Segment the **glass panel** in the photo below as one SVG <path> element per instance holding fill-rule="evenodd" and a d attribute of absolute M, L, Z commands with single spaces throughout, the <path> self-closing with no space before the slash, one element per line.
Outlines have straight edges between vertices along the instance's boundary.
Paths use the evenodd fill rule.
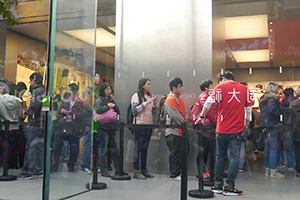
<path fill-rule="evenodd" d="M 85 140 L 92 138 L 93 134 L 82 137 L 92 129 L 100 135 L 100 144 L 94 148 L 96 153 L 100 147 L 99 165 L 100 173 L 96 173 L 99 182 L 107 183 L 110 189 L 102 190 L 97 196 L 108 199 L 140 198 L 147 199 L 178 199 L 182 186 L 176 182 L 172 182 L 182 171 L 172 167 L 181 157 L 181 150 L 177 151 L 178 160 L 169 162 L 170 150 L 180 146 L 180 142 L 165 136 L 166 130 L 158 125 L 159 113 L 152 114 L 150 101 L 138 109 L 137 124 L 152 127 L 146 130 L 136 126 L 132 129 L 124 128 L 124 146 L 118 144 L 122 131 L 95 127 L 90 116 L 83 119 L 81 115 L 63 110 L 78 107 L 71 98 L 77 96 L 67 88 L 76 84 L 79 88 L 78 97 L 85 104 L 79 113 L 88 107 L 96 107 L 101 114 L 100 102 L 106 104 L 92 92 L 86 95 L 84 89 L 93 85 L 99 94 L 100 83 L 106 82 L 112 86 L 113 91 L 101 94 L 115 104 L 120 111 L 118 127 L 128 123 L 128 109 L 133 95 L 138 89 L 139 80 L 149 77 L 151 84 L 150 95 L 156 98 L 156 106 L 162 96 L 170 93 L 168 84 L 171 78 L 178 76 L 183 80 L 183 91 L 181 95 L 185 108 L 180 115 L 187 118 L 196 99 L 203 91 L 199 89 L 199 83 L 206 79 L 213 80 L 213 87 L 217 86 L 217 74 L 230 70 L 236 76 L 234 80 L 247 86 L 253 102 L 249 136 L 244 137 L 237 166 L 240 173 L 236 177 L 236 187 L 250 193 L 262 195 L 267 194 L 268 198 L 281 199 L 295 196 L 296 175 L 300 176 L 299 145 L 298 97 L 300 56 L 299 37 L 300 2 L 295 0 L 209 0 L 205 1 L 181 0 L 164 1 L 116 0 L 81 1 L 77 0 L 58 0 L 56 19 L 56 31 L 53 82 L 54 103 L 53 107 L 51 164 L 52 170 L 50 177 L 50 199 L 59 199 L 86 191 L 86 184 L 91 182 L 92 177 L 81 172 L 82 158 L 84 152 L 91 152 L 93 145 L 87 150 Z M 22 1 L 17 9 L 21 24 L 13 27 L 8 27 L 1 21 L 1 39 L 6 38 L 5 54 L 0 50 L 0 56 L 5 56 L 5 62 L 0 62 L 0 75 L 13 82 L 22 81 L 27 84 L 29 75 L 35 70 L 44 73 L 47 60 L 48 0 L 40 4 L 36 1 Z M 188 189 L 198 189 L 198 183 L 195 179 L 199 166 L 197 162 L 198 153 L 203 151 L 203 159 L 206 164 L 203 168 L 203 174 L 206 184 L 214 178 L 212 171 L 215 158 L 213 151 L 215 142 L 214 127 L 197 128 L 200 130 L 189 130 Z M 17 190 L 9 193 L 10 184 L 0 184 L 1 197 L 7 199 L 24 199 L 27 195 L 31 199 L 40 199 L 42 191 L 42 178 L 39 183 L 32 182 L 23 188 L 25 184 L 17 181 L 12 182 Z M 120 161 L 124 171 L 129 173 L 132 179 L 126 182 L 126 188 L 123 182 L 106 178 L 107 172 L 112 176 L 119 171 Z M 269 179 L 264 177 L 284 178 L 285 186 L 278 180 L 272 182 L 272 194 L 260 186 L 270 185 Z M 141 174 L 151 173 L 155 178 L 141 181 L 135 178 L 143 178 Z M 265 109 L 271 98 L 275 108 L 271 114 Z M 229 169 L 230 155 L 225 160 L 225 176 Z M 87 199 L 95 193 L 85 193 L 76 198 Z M 9 174 L 19 174 L 21 169 L 10 169 Z M 101 79 L 95 78 L 95 71 L 100 73 Z M 93 34 L 97 27 L 97 43 Z M 132 101 L 140 104 L 140 99 L 136 97 Z M 24 12 L 33 8 L 39 8 L 31 12 Z M 116 155 L 123 151 L 123 158 Z M 122 179 L 119 175 L 112 178 Z M 87 163 L 91 162 L 88 154 Z M 27 100 L 26 92 L 23 99 Z M 87 168 L 93 167 L 88 163 Z M 283 198 L 282 188 L 285 192 Z"/>
<path fill-rule="evenodd" d="M 43 186 L 43 173 L 44 151 L 44 117 L 45 112 L 41 111 L 41 98 L 45 93 L 46 80 L 45 79 L 45 74 L 47 67 L 47 36 L 48 32 L 47 25 L 49 10 L 49 4 L 36 1 L 22 1 L 17 7 L 13 7 L 14 14 L 19 18 L 19 24 L 12 26 L 8 26 L 5 20 L 1 20 L 1 41 L 0 50 L 1 54 L 0 58 L 1 62 L 0 73 L 1 80 L 9 80 L 6 84 L 11 89 L 4 92 L 8 95 L 6 100 L 3 99 L 4 95 L 1 94 L 1 121 L 6 120 L 12 121 L 8 132 L 9 143 L 3 143 L 5 133 L 1 130 L 1 170 L 1 187 L 0 191 L 2 199 L 41 199 Z M 33 179 L 34 182 L 25 180 L 3 181 L 5 172 L 2 162 L 7 162 L 9 167 L 8 176 L 13 175 L 17 175 L 18 179 Z M 24 101 L 20 104 L 11 99 L 13 94 Z M 12 107 L 4 107 L 10 102 L 14 102 Z M 22 120 L 18 121 L 21 114 Z M 3 148 L 5 151 L 3 155 Z M 3 115 L 7 112 L 6 116 Z M 35 13 L 35 16 L 31 13 Z"/>
<path fill-rule="evenodd" d="M 56 23 L 55 44 L 55 50 L 54 61 L 54 73 L 52 75 L 54 80 L 53 85 L 53 90 L 52 141 L 51 164 L 50 185 L 50 199 L 57 199 L 80 193 L 86 190 L 91 180 L 91 151 L 92 143 L 91 136 L 92 109 L 94 101 L 94 90 L 93 81 L 95 77 L 95 57 L 96 53 L 95 48 L 96 16 L 96 1 L 73 1 L 57 0 L 57 11 L 53 10 L 57 20 L 52 22 L 54 27 Z M 97 81 L 100 82 L 100 77 L 97 77 Z"/>

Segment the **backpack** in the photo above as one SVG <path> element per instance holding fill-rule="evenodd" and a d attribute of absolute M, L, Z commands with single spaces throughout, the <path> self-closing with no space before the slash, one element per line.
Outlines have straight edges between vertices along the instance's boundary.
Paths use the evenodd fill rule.
<path fill-rule="evenodd" d="M 22 116 L 23 114 L 22 107 L 22 103 L 23 101 L 19 98 L 12 95 L 6 94 L 2 95 L 0 95 L 0 117 L 1 121 L 3 121 L 7 120 L 11 122 L 19 122 L 19 120 Z"/>
<path fill-rule="evenodd" d="M 127 124 L 133 124 L 133 122 L 134 116 L 132 112 L 132 106 L 130 102 L 127 108 Z"/>
<path fill-rule="evenodd" d="M 132 111 L 132 107 L 131 100 L 127 108 L 127 124 L 133 124 L 133 121 L 135 117 L 135 115 L 133 115 Z M 129 128 L 129 131 L 130 129 L 133 135 L 133 131 L 132 128 Z M 140 103 L 139 104 L 140 106 Z"/>
<path fill-rule="evenodd" d="M 177 98 L 173 93 L 169 93 L 168 95 L 163 95 L 159 100 L 157 108 L 158 110 L 159 115 L 158 122 L 160 124 L 166 124 L 166 117 L 164 113 L 165 102 L 167 98 L 169 95 L 174 97 L 177 103 L 177 107 L 179 104 L 179 102 Z"/>
<path fill-rule="evenodd" d="M 200 105 L 198 101 L 194 103 L 190 108 L 190 110 L 191 110 L 189 114 L 188 119 L 189 122 L 194 124 L 198 119 L 202 111 L 202 108 L 201 103 Z"/>

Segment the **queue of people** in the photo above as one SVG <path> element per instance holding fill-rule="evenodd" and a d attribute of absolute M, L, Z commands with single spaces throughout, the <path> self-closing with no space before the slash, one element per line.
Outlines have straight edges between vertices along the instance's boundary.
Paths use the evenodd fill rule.
<path fill-rule="evenodd" d="M 278 169 L 284 160 L 284 150 L 287 158 L 286 164 L 288 172 L 294 172 L 296 162 L 297 177 L 300 177 L 300 99 L 300 85 L 295 93 L 291 87 L 280 93 L 278 83 L 269 83 L 264 93 L 262 85 L 257 85 L 258 92 L 252 97 L 248 87 L 235 81 L 234 73 L 227 71 L 218 75 L 218 85 L 213 89 L 213 82 L 207 78 L 199 84 L 202 92 L 193 106 L 188 120 L 193 123 L 203 123 L 203 128 L 198 130 L 198 136 L 202 138 L 204 164 L 208 164 L 208 154 L 214 155 L 215 159 L 210 159 L 210 165 L 215 167 L 215 183 L 211 191 L 225 195 L 240 195 L 244 192 L 235 188 L 235 181 L 238 171 L 242 172 L 245 162 L 245 141 L 254 128 L 249 123 L 259 116 L 259 126 L 265 137 L 264 150 L 265 176 L 273 178 L 282 178 L 286 176 Z M 79 86 L 75 83 L 71 83 L 61 99 L 58 96 L 57 113 L 55 128 L 52 133 L 53 143 L 51 172 L 59 171 L 63 144 L 67 140 L 69 147 L 68 172 L 75 172 L 74 167 L 77 161 L 79 151 L 78 140 L 84 136 L 84 147 L 80 172 L 90 175 L 91 145 L 91 132 L 99 133 L 99 159 L 99 173 L 105 177 L 110 177 L 106 165 L 106 158 L 108 147 L 111 152 L 116 176 L 118 173 L 120 161 L 115 128 L 99 126 L 99 121 L 92 120 L 93 115 L 102 115 L 111 110 L 119 115 L 120 110 L 113 97 L 113 87 L 106 82 L 100 83 L 100 73 L 94 73 L 94 86 L 89 86 L 84 90 L 83 99 L 79 99 Z M 10 139 L 9 144 L 3 140 L 3 125 L 1 133 L 1 150 L 3 155 L 4 149 L 14 155 L 14 151 L 9 149 L 19 149 L 13 145 L 18 145 L 20 141 L 24 142 L 24 153 L 18 152 L 19 158 L 24 157 L 24 161 L 19 161 L 22 166 L 22 172 L 18 175 L 18 179 L 31 179 L 34 175 L 43 177 L 44 118 L 45 114 L 40 100 L 45 94 L 42 75 L 34 72 L 29 78 L 31 99 L 29 108 L 25 108 L 21 98 L 15 97 L 13 93 L 6 91 L 13 91 L 5 78 L 0 80 L 1 98 L 2 103 L 7 97 L 15 105 L 13 118 L 5 118 L 2 104 L 0 105 L 1 113 L 1 121 L 9 120 L 18 127 L 10 130 L 13 136 L 19 134 L 20 140 Z M 151 95 L 151 79 L 143 78 L 138 81 L 137 91 L 131 97 L 131 110 L 133 117 L 133 124 L 141 124 L 146 125 L 153 124 L 153 117 L 157 112 L 157 106 L 158 96 Z M 163 118 L 165 125 L 180 125 L 186 121 L 186 109 L 183 101 L 180 96 L 183 92 L 183 80 L 178 77 L 174 77 L 169 82 L 170 93 L 165 97 L 164 102 L 159 110 L 160 118 Z M 149 128 L 133 128 L 135 140 L 134 157 L 134 174 L 133 178 L 142 180 L 155 177 L 147 171 L 147 158 L 148 148 L 153 130 Z M 168 128 L 165 130 L 166 144 L 170 150 L 169 159 L 170 181 L 181 181 L 181 157 L 182 129 Z M 227 153 L 229 165 L 228 176 L 224 183 L 224 176 L 225 162 Z M 28 116 L 29 125 L 27 129 L 18 124 Z M 198 169 L 201 157 L 199 153 L 197 157 Z M 209 176 L 208 170 L 204 169 L 204 176 Z M 24 84 L 18 83 L 19 88 L 24 89 Z M 4 158 L 6 163 L 8 158 Z"/>

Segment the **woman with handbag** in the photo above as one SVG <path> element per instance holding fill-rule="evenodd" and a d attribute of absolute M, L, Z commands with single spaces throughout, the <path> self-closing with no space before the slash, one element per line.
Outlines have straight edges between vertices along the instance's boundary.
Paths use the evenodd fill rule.
<path fill-rule="evenodd" d="M 157 109 L 156 104 L 157 96 L 152 98 L 150 93 L 151 87 L 151 83 L 150 79 L 144 78 L 139 80 L 138 87 L 138 92 L 134 93 L 131 99 L 131 103 L 132 111 L 134 117 L 133 124 L 153 124 L 153 116 Z M 134 128 L 135 138 L 134 163 L 134 174 L 133 178 L 145 180 L 147 178 L 154 178 L 154 176 L 148 173 L 146 166 L 147 158 L 147 152 L 151 137 L 152 132 L 152 128 Z M 140 168 L 140 157 L 141 159 L 141 171 Z"/>
<path fill-rule="evenodd" d="M 106 157 L 108 145 L 111 151 L 113 161 L 114 161 L 115 174 L 118 175 L 119 164 L 120 160 L 119 160 L 117 140 L 116 132 L 116 128 L 104 127 L 100 127 L 99 130 L 99 166 L 101 171 L 101 175 L 105 177 L 110 177 L 110 175 L 107 171 L 106 161 Z M 116 114 L 120 114 L 120 111 L 114 100 L 111 98 L 111 94 L 112 90 L 109 84 L 105 82 L 100 84 L 99 92 L 99 96 L 96 100 L 95 105 L 95 114 L 94 118 L 101 123 L 113 123 L 116 119 Z M 122 174 L 128 175 L 126 172 Z M 98 116 L 100 119 L 96 119 Z M 100 121 L 104 119 L 106 121 Z"/>

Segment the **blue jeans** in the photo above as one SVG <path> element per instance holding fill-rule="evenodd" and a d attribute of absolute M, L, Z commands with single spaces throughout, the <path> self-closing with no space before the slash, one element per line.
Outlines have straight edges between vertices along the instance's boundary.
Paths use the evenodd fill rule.
<path fill-rule="evenodd" d="M 277 133 L 275 129 L 271 128 L 270 128 L 266 131 L 265 140 L 265 146 L 264 157 L 265 167 L 268 168 L 272 169 L 276 169 L 277 151 L 277 143 L 278 145 Z"/>
<path fill-rule="evenodd" d="M 291 135 L 291 131 L 289 130 L 287 130 L 284 136 L 284 142 L 286 150 L 287 166 L 290 167 L 294 167 L 295 158 L 294 153 L 294 147 L 293 140 Z"/>
<path fill-rule="evenodd" d="M 108 145 L 109 143 L 109 145 L 114 163 L 115 172 L 118 172 L 119 168 L 120 159 L 119 158 L 117 141 L 117 137 L 115 131 L 109 131 L 101 129 L 100 128 L 99 135 L 99 165 L 102 173 L 107 172 L 106 159 L 107 149 Z"/>
<path fill-rule="evenodd" d="M 246 158 L 245 142 L 242 142 L 241 145 L 240 153 L 239 158 L 239 169 L 243 169 L 245 164 Z M 228 160 L 230 157 L 230 147 L 229 149 L 228 147 L 227 152 Z"/>
<path fill-rule="evenodd" d="M 82 161 L 81 168 L 86 168 L 90 169 L 89 160 L 90 162 L 91 154 L 91 140 L 90 127 L 86 127 L 84 138 L 84 149 L 81 161 Z"/>
<path fill-rule="evenodd" d="M 217 133 L 216 136 L 216 149 L 217 153 L 216 154 L 215 175 L 216 175 L 215 180 L 215 185 L 218 185 L 223 184 L 223 179 L 224 171 L 226 156 L 227 149 L 229 146 L 230 151 L 229 168 L 228 175 L 225 186 L 227 186 L 234 187 L 235 183 L 235 180 L 238 172 L 239 164 L 239 155 L 241 147 L 242 139 L 240 133 L 232 134 L 221 134 Z"/>
<path fill-rule="evenodd" d="M 276 164 L 277 165 L 284 164 L 284 152 L 282 151 L 277 151 Z"/>
<path fill-rule="evenodd" d="M 151 137 L 152 131 L 152 129 L 134 129 L 135 137 L 135 141 L 134 160 L 134 169 L 136 170 L 140 170 L 139 157 L 140 157 L 139 155 L 141 152 L 141 170 L 146 169 L 147 163 L 147 152 Z"/>
<path fill-rule="evenodd" d="M 28 131 L 27 139 L 25 147 L 25 155 L 23 167 L 22 172 L 24 174 L 30 174 L 34 173 L 34 172 L 33 168 L 35 163 L 36 172 L 43 170 L 44 156 L 44 127 L 41 128 L 36 126 L 29 126 Z"/>

